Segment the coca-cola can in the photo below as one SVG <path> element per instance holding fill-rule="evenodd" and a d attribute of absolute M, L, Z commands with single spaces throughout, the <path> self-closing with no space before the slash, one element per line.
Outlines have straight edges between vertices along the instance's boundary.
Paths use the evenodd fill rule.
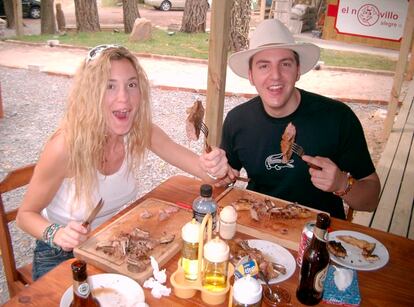
<path fill-rule="evenodd" d="M 310 221 L 312 222 L 307 222 L 304 227 L 301 234 L 301 239 L 299 244 L 298 255 L 296 261 L 298 266 L 301 267 L 302 263 L 303 257 L 304 252 L 309 245 L 311 240 L 313 236 L 313 230 L 316 223 L 315 221 Z"/>

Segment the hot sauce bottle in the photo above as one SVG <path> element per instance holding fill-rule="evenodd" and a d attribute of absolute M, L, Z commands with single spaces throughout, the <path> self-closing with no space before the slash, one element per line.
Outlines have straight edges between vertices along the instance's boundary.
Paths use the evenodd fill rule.
<path fill-rule="evenodd" d="M 92 295 L 90 286 L 87 279 L 86 262 L 82 260 L 75 260 L 71 265 L 72 272 L 73 276 L 73 300 L 69 307 L 100 307 L 100 303 Z"/>
<path fill-rule="evenodd" d="M 323 293 L 323 289 L 330 257 L 327 248 L 328 233 L 327 230 L 330 224 L 330 219 L 328 215 L 320 212 L 317 216 L 317 220 L 314 229 L 313 237 L 310 244 L 305 251 L 303 255 L 302 265 L 299 277 L 299 285 L 296 292 L 297 299 L 302 303 L 306 305 L 315 305 L 321 301 Z"/>

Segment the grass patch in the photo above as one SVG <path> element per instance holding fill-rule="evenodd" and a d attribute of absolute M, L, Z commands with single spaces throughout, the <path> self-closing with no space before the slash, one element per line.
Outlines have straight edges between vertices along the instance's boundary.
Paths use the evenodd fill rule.
<path fill-rule="evenodd" d="M 349 52 L 326 49 L 321 49 L 321 60 L 325 62 L 325 65 L 331 66 L 348 67 L 366 69 L 376 70 L 395 71 L 397 61 L 395 61 L 387 57 L 363 53 Z"/>
<path fill-rule="evenodd" d="M 135 52 L 142 52 L 154 54 L 167 55 L 204 59 L 208 59 L 208 47 L 209 33 L 203 33 L 190 34 L 177 32 L 170 36 L 166 31 L 158 29 L 154 29 L 152 35 L 152 39 L 144 42 L 132 43 L 128 41 L 129 35 L 123 33 L 107 32 L 105 31 L 93 33 L 80 33 L 70 32 L 66 35 L 57 37 L 56 35 L 42 35 L 24 36 L 19 40 L 31 42 L 45 42 L 50 39 L 59 39 L 62 44 L 66 44 L 91 47 L 101 44 L 120 44 Z M 376 70 L 395 71 L 396 61 L 384 56 L 378 56 L 369 54 L 344 51 L 339 51 L 327 49 L 321 49 L 321 61 L 324 61 L 325 65 L 332 66 L 346 67 Z"/>

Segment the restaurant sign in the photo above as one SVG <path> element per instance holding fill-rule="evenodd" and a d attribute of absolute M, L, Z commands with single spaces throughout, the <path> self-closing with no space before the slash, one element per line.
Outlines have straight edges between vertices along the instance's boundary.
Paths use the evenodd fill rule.
<path fill-rule="evenodd" d="M 338 5 L 328 5 L 328 16 L 332 16 L 336 17 L 335 27 L 338 33 L 359 36 L 383 39 L 386 40 L 401 41 L 408 8 L 408 0 L 338 0 Z"/>

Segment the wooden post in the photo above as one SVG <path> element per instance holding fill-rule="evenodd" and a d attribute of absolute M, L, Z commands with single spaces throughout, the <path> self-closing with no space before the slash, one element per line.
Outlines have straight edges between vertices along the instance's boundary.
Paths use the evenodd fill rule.
<path fill-rule="evenodd" d="M 4 117 L 3 104 L 1 89 L 1 82 L 0 85 L 0 118 L 3 118 Z"/>
<path fill-rule="evenodd" d="M 13 9 L 15 22 L 16 34 L 17 37 L 24 35 L 23 30 L 23 24 L 22 9 L 22 5 L 21 0 L 13 0 Z"/>
<path fill-rule="evenodd" d="M 266 2 L 266 0 L 261 0 L 260 7 L 260 21 L 263 21 L 265 18 Z"/>
<path fill-rule="evenodd" d="M 414 71 L 414 36 L 413 36 L 412 40 L 412 44 L 410 60 L 408 67 L 406 76 L 406 80 L 409 81 L 413 79 Z M 412 34 L 414 35 L 414 33 Z"/>
<path fill-rule="evenodd" d="M 396 68 L 390 100 L 388 106 L 387 116 L 384 123 L 384 137 L 388 138 L 393 126 L 394 120 L 398 105 L 401 88 L 403 81 L 404 74 L 406 67 L 407 59 L 409 51 L 411 44 L 411 40 L 413 35 L 414 25 L 414 0 L 409 1 L 406 21 L 401 42 L 399 57 Z"/>
<path fill-rule="evenodd" d="M 212 145 L 218 146 L 220 142 L 222 128 L 225 92 L 227 62 L 228 44 L 229 40 L 230 14 L 233 0 L 226 1 L 212 1 L 211 24 L 211 30 L 209 38 L 209 54 L 208 69 L 207 92 L 206 115 L 206 123 L 209 129 L 208 141 Z"/>

